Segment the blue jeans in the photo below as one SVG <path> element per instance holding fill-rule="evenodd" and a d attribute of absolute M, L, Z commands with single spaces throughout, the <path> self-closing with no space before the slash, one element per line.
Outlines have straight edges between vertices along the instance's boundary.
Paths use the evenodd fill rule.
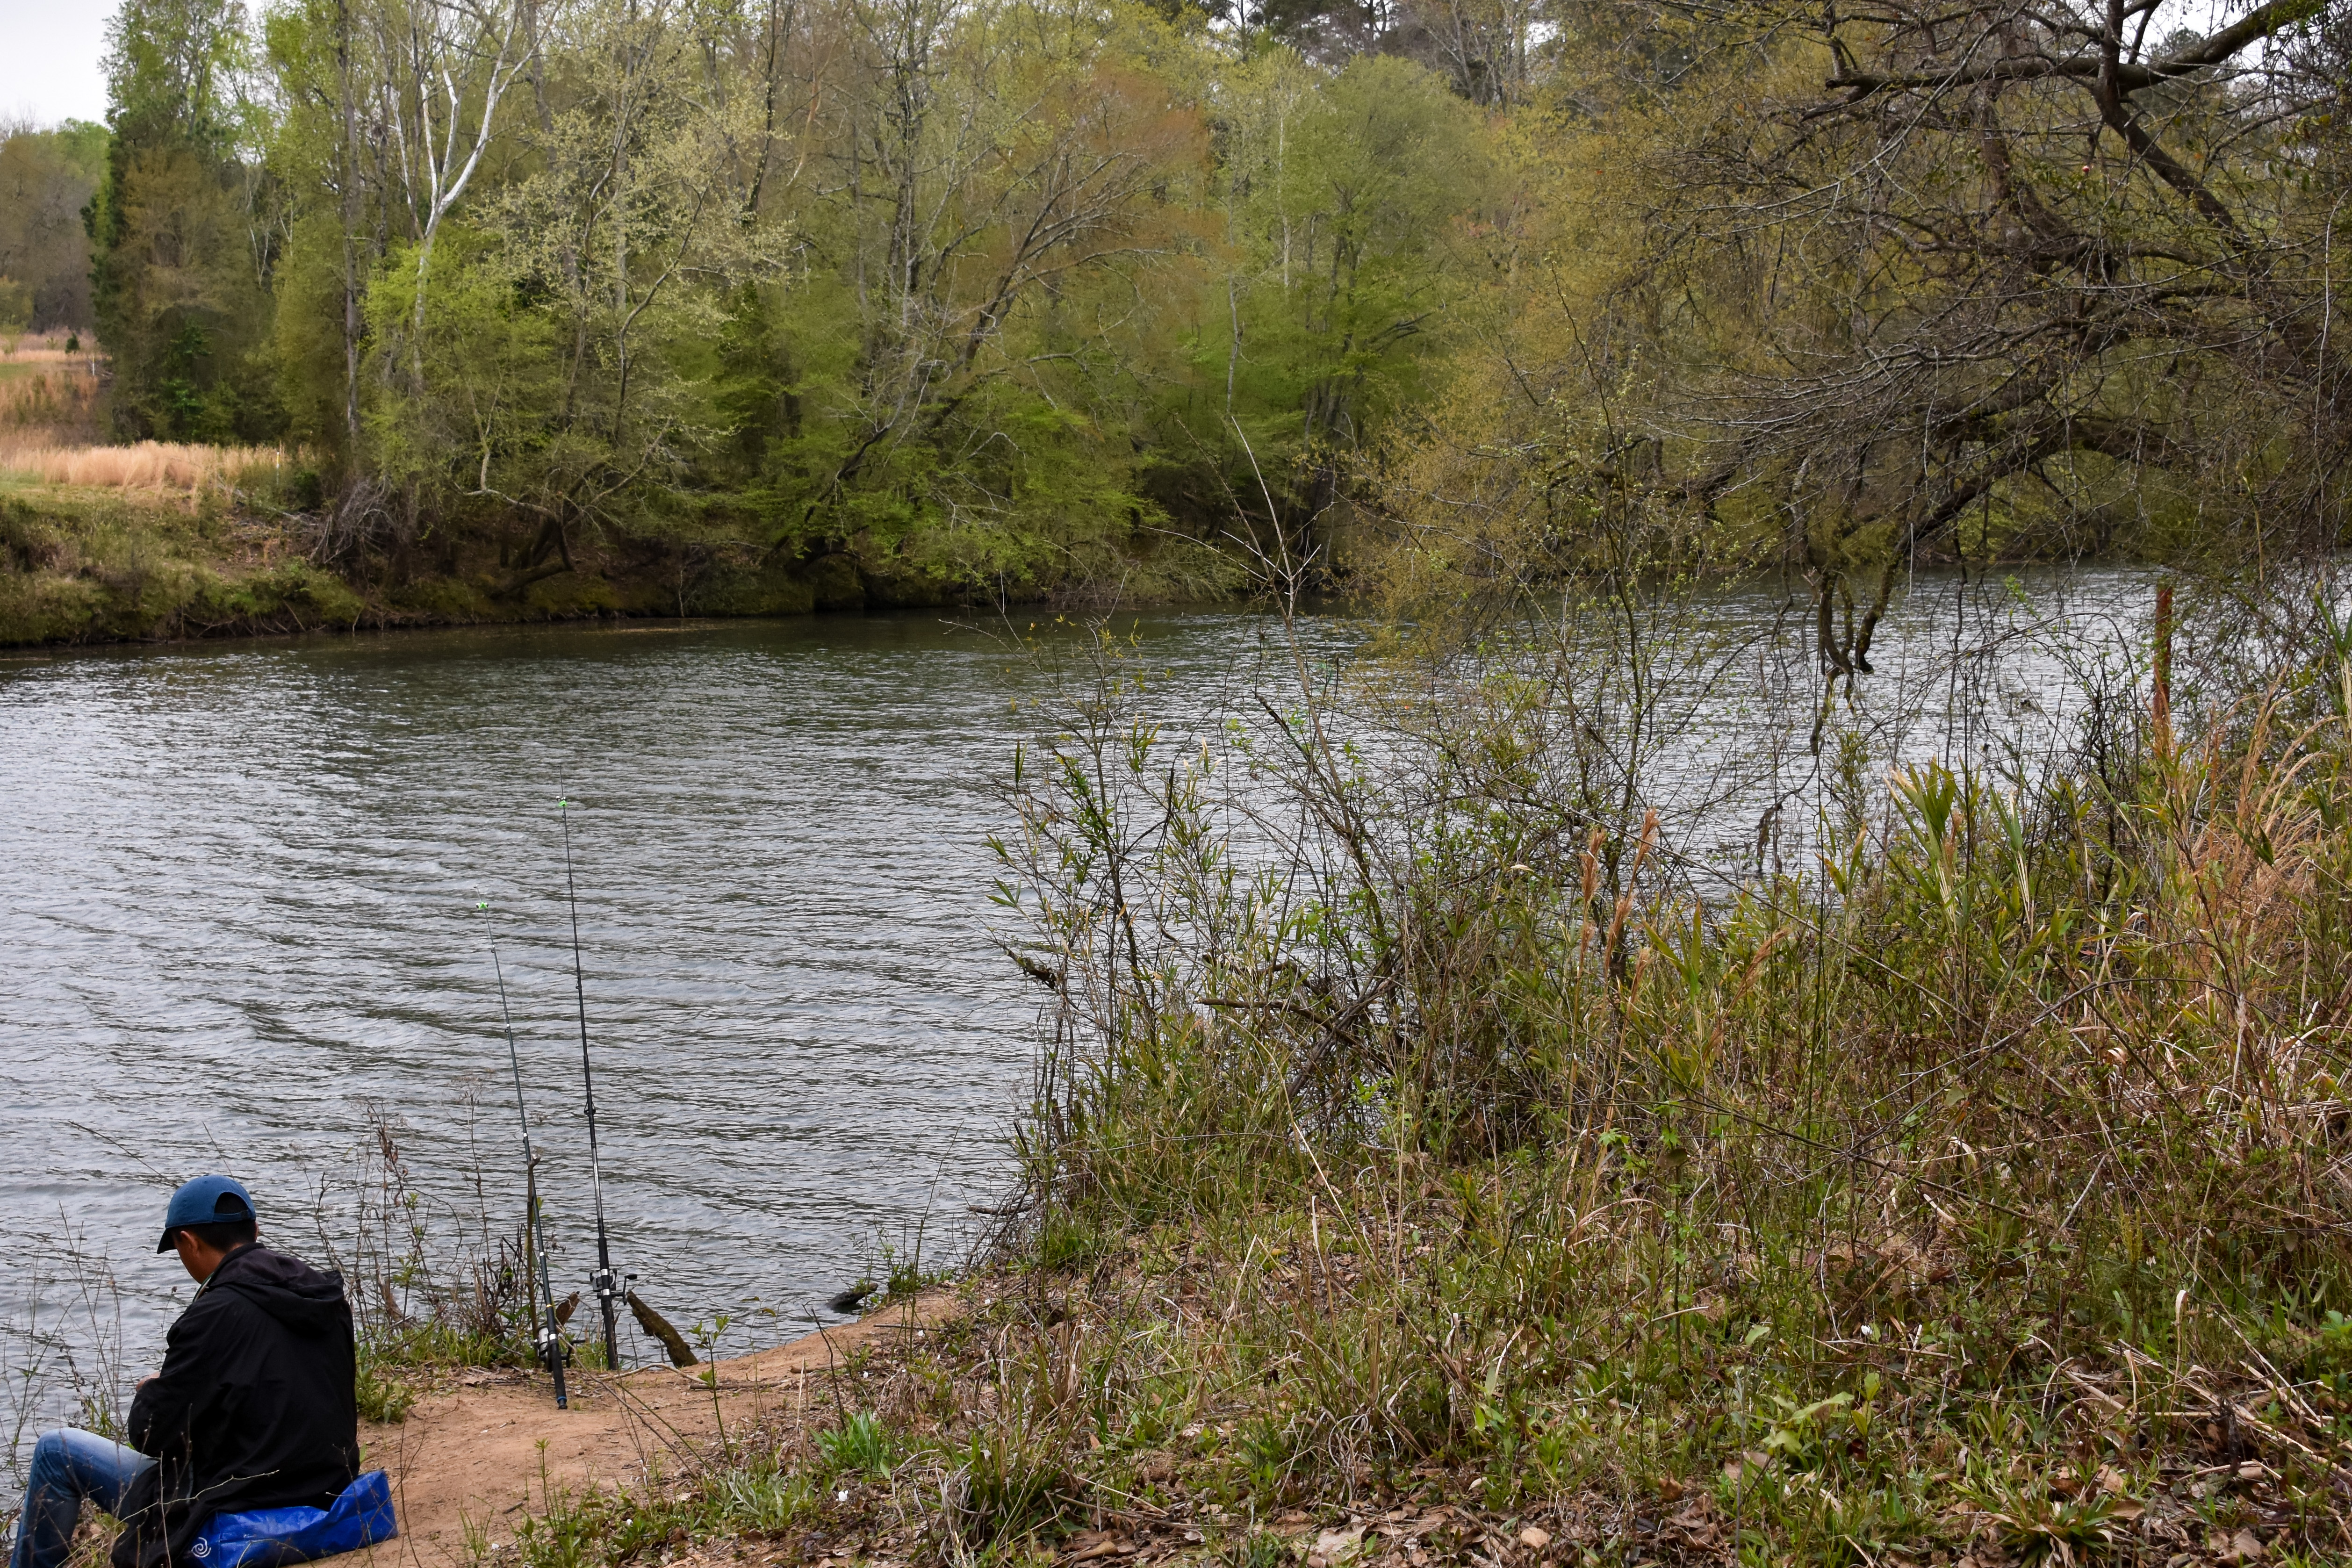
<path fill-rule="evenodd" d="M 27 1487 L 10 1568 L 59 1568 L 66 1561 L 81 1503 L 86 1498 L 109 1513 L 115 1512 L 126 1487 L 155 1462 L 128 1447 L 84 1430 L 63 1428 L 44 1433 L 37 1441 L 29 1468 Z"/>

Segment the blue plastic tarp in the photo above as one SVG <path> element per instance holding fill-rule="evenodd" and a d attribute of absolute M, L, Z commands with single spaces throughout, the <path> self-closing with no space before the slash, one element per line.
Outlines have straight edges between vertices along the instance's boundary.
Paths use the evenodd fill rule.
<path fill-rule="evenodd" d="M 382 1469 L 361 1474 L 327 1510 L 294 1507 L 219 1514 L 205 1524 L 190 1548 L 191 1554 L 206 1568 L 279 1568 L 352 1551 L 397 1535 L 389 1479 Z"/>

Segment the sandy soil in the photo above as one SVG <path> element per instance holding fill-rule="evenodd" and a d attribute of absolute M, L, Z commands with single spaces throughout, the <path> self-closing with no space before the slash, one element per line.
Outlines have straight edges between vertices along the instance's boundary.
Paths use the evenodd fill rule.
<path fill-rule="evenodd" d="M 955 1297 L 939 1290 L 842 1327 L 824 1330 L 774 1349 L 716 1363 L 716 1388 L 701 1380 L 701 1369 L 644 1368 L 613 1378 L 576 1371 L 570 1378 L 570 1409 L 558 1411 L 545 1374 L 477 1370 L 419 1399 L 403 1423 L 362 1427 L 367 1464 L 388 1470 L 394 1489 L 401 1538 L 341 1561 L 379 1568 L 411 1563 L 428 1568 L 469 1559 L 468 1537 L 496 1541 L 509 1536 L 520 1519 L 542 1508 L 549 1487 L 560 1491 L 642 1483 L 651 1474 L 674 1473 L 717 1440 L 722 1420 L 730 1433 L 763 1417 L 799 1418 L 807 1409 L 808 1374 L 838 1363 L 859 1347 L 917 1332 L 955 1314 Z"/>

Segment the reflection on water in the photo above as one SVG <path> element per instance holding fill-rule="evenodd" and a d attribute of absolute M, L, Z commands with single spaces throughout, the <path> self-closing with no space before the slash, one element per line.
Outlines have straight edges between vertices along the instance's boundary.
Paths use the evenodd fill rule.
<path fill-rule="evenodd" d="M 1026 1090 L 1033 994 L 988 935 L 986 833 L 1003 823 L 986 784 L 1033 721 L 1013 709 L 1054 679 L 989 636 L 927 616 L 438 633 L 0 658 L 0 1223 L 20 1235 L 71 1217 L 132 1292 L 126 1331 L 132 1369 L 152 1358 L 177 1266 L 150 1256 L 163 1196 L 176 1178 L 224 1165 L 251 1182 L 280 1236 L 302 1246 L 319 1184 L 341 1192 L 372 1100 L 397 1112 L 411 1167 L 439 1200 L 511 1217 L 520 1208 L 518 1154 L 488 942 L 500 942 L 541 1138 L 562 1291 L 583 1282 L 592 1257 L 556 799 L 570 796 L 609 1208 L 620 1262 L 681 1323 L 762 1303 L 797 1317 L 920 1223 L 951 1233 L 1002 1172 L 999 1135 Z M 2063 697 L 2068 656 L 2125 632 L 2126 579 L 2095 581 L 2092 618 L 2056 631 L 1998 584 L 1921 584 L 1889 620 L 1869 701 L 1909 713 L 1904 748 L 1952 749 L 1951 714 L 2007 711 L 1993 685 Z M 1181 727 L 1232 708 L 1277 638 L 1265 617 L 1212 614 L 1146 617 L 1140 631 L 1160 710 Z M 1804 624 L 1775 595 L 1741 594 L 1720 607 L 1740 652 L 1698 700 L 1682 764 L 1694 776 L 1729 750 L 1764 756 L 1753 700 L 1772 667 L 1802 670 Z M 1947 656 L 1963 644 L 2002 649 L 1967 678 Z M 1919 694 L 1941 679 L 1950 689 L 1923 724 Z M 458 1179 L 478 1160 L 490 1184 L 478 1194 Z"/>

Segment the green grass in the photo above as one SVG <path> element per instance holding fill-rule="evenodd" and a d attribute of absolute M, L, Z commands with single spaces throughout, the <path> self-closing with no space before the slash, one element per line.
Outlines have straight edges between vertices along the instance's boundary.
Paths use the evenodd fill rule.
<path fill-rule="evenodd" d="M 358 1356 L 355 1377 L 356 1404 L 361 1421 L 389 1425 L 404 1420 L 420 1392 L 412 1367 L 402 1367 L 397 1363 L 389 1363 L 368 1348 Z"/>
<path fill-rule="evenodd" d="M 787 565 L 764 563 L 754 552 L 699 563 L 682 579 L 677 563 L 658 552 L 600 555 L 583 544 L 578 552 L 583 570 L 536 582 L 514 595 L 493 532 L 436 535 L 431 547 L 372 549 L 341 563 L 317 559 L 299 509 L 318 502 L 302 492 L 317 477 L 289 468 L 283 495 L 249 497 L 231 510 L 211 496 L 193 511 L 183 498 L 143 492 L 52 486 L 0 469 L 0 647 L 295 634 L 328 630 L 553 621 L 614 616 L 790 616 L 811 612 L 810 587 Z"/>
<path fill-rule="evenodd" d="M 175 499 L 8 483 L 0 487 L 0 646 L 126 640 L 235 632 L 289 632 L 353 624 L 367 609 L 362 599 L 342 579 L 213 510 L 192 510 Z"/>
<path fill-rule="evenodd" d="M 895 1447 L 890 1432 L 871 1411 L 858 1411 L 837 1427 L 820 1432 L 816 1436 L 820 1454 L 835 1474 L 885 1478 L 895 1466 Z"/>

